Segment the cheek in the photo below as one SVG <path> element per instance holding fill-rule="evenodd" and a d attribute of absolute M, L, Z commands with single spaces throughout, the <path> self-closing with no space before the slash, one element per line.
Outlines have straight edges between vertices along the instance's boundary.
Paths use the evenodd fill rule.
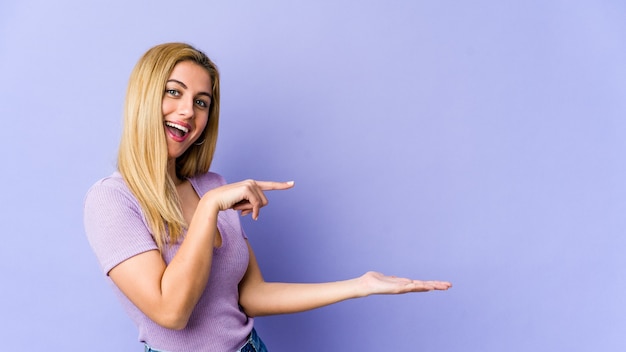
<path fill-rule="evenodd" d="M 162 104 L 162 114 L 165 116 L 171 113 L 175 110 L 175 108 L 174 103 L 167 99 L 163 99 Z"/>
<path fill-rule="evenodd" d="M 201 117 L 196 119 L 196 122 L 198 130 L 203 131 L 204 131 L 206 127 L 208 124 L 208 114 L 203 114 Z"/>

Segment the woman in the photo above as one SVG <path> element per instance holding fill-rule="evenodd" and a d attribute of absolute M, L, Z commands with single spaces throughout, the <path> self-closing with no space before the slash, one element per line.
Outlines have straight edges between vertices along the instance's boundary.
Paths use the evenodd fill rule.
<path fill-rule="evenodd" d="M 290 189 L 294 182 L 266 182 L 250 180 L 228 184 L 218 175 L 208 171 L 216 145 L 219 114 L 219 74 L 217 68 L 204 53 L 184 43 L 168 43 L 151 48 L 138 62 L 131 75 L 126 97 L 124 127 L 118 155 L 118 172 L 97 182 L 87 193 L 84 212 L 86 233 L 94 252 L 126 311 L 138 327 L 140 340 L 148 351 L 267 351 L 253 328 L 253 316 L 299 312 L 324 306 L 348 299 L 370 295 L 445 290 L 451 286 L 449 282 L 408 280 L 369 272 L 358 278 L 339 282 L 312 284 L 272 283 L 264 281 L 253 252 L 241 227 L 237 212 L 258 219 L 260 209 L 268 203 L 264 191 Z"/>

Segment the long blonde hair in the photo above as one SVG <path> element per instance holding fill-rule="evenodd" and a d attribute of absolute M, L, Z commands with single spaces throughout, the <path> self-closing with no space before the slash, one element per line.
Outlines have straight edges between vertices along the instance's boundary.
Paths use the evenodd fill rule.
<path fill-rule="evenodd" d="M 138 200 L 158 247 L 162 251 L 166 243 L 177 243 L 187 225 L 184 219 L 174 183 L 167 171 L 168 156 L 163 124 L 162 103 L 166 82 L 176 64 L 183 61 L 191 61 L 205 68 L 209 74 L 212 84 L 212 97 L 207 126 L 199 139 L 205 141 L 198 145 L 194 144 L 176 160 L 176 175 L 182 178 L 191 177 L 208 172 L 214 153 L 217 140 L 219 116 L 219 73 L 216 66 L 204 53 L 185 43 L 167 43 L 153 47 L 145 53 L 135 66 L 129 80 L 125 102 L 123 131 L 118 154 L 118 168 L 128 186 Z"/>

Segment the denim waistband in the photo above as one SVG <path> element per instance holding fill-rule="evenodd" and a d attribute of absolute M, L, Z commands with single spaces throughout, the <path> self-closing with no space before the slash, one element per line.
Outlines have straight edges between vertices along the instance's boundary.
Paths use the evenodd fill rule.
<path fill-rule="evenodd" d="M 158 350 L 154 349 L 150 347 L 146 344 L 144 344 L 144 352 L 166 352 L 168 351 Z"/>
<path fill-rule="evenodd" d="M 253 328 L 245 344 L 239 349 L 235 352 L 268 352 L 267 348 L 256 332 L 257 331 Z M 145 345 L 144 352 L 164 352 L 166 351 L 157 350 L 153 349 L 146 344 Z"/>
<path fill-rule="evenodd" d="M 267 348 L 256 332 L 257 331 L 253 328 L 247 341 L 245 345 L 240 348 L 237 352 L 268 352 Z"/>

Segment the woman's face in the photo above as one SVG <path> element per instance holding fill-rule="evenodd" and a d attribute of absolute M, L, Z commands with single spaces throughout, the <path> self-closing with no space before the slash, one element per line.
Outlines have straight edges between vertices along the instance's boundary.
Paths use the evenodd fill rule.
<path fill-rule="evenodd" d="M 195 142 L 201 137 L 208 121 L 209 112 L 212 96 L 212 83 L 209 74 L 202 66 L 190 61 L 185 61 L 177 63 L 167 81 L 162 103 L 162 111 L 169 158 L 174 159 L 180 156 Z"/>

